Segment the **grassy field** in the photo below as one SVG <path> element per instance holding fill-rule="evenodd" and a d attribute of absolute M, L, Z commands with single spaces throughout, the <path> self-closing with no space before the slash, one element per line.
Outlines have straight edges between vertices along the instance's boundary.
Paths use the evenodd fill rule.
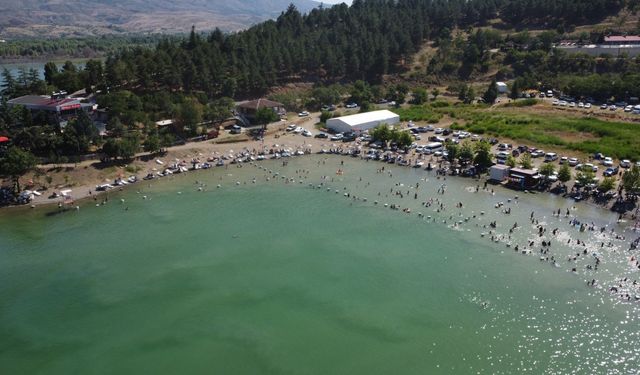
<path fill-rule="evenodd" d="M 552 146 L 591 154 L 599 152 L 620 159 L 640 160 L 640 125 L 631 123 L 611 122 L 590 118 L 564 117 L 553 115 L 520 114 L 506 112 L 473 110 L 465 109 L 453 114 L 458 118 L 463 119 L 465 123 L 455 127 L 475 133 L 509 138 L 518 141 L 527 141 L 539 146 Z"/>
<path fill-rule="evenodd" d="M 447 108 L 449 103 L 443 102 L 435 102 L 429 104 L 409 106 L 411 107 L 396 108 L 392 109 L 393 112 L 399 115 L 401 121 L 423 121 L 434 124 L 439 122 L 443 118 L 443 113 L 435 111 L 438 109 L 444 107 L 442 103 L 446 104 Z"/>
<path fill-rule="evenodd" d="M 599 152 L 618 159 L 640 160 L 640 124 L 604 121 L 595 118 L 563 116 L 561 114 L 535 113 L 535 108 L 522 113 L 511 110 L 490 109 L 483 105 L 450 104 L 445 102 L 436 102 L 417 106 L 413 106 L 393 110 L 400 115 L 402 121 L 412 120 L 417 121 L 437 122 L 446 115 L 456 121 L 451 127 L 455 129 L 468 131 L 478 134 L 510 139 L 533 144 L 539 147 L 550 147 L 592 154 Z M 511 107 L 521 107 L 534 105 L 538 102 L 533 99 Z"/>

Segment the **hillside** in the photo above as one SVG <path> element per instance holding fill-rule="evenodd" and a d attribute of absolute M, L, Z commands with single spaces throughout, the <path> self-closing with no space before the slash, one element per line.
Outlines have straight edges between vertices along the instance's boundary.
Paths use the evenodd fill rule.
<path fill-rule="evenodd" d="M 217 27 L 226 31 L 235 31 L 267 19 L 277 17 L 292 1 L 301 11 L 308 11 L 319 4 L 310 0 L 258 0 L 249 2 L 240 0 L 153 0 L 104 0 L 66 0 L 28 0 L 22 1 L 0 0 L 0 38 L 35 37 L 90 36 L 119 33 L 166 33 L 187 32 L 194 24 L 198 30 L 211 30 Z"/>

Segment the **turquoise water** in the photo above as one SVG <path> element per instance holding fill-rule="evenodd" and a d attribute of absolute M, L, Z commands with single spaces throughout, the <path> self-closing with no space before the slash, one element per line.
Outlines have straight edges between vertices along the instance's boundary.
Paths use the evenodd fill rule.
<path fill-rule="evenodd" d="M 110 374 L 114 373 L 265 374 L 637 373 L 640 345 L 636 302 L 626 303 L 606 290 L 618 278 L 635 275 L 628 263 L 628 237 L 601 248 L 596 233 L 580 232 L 568 225 L 568 219 L 551 217 L 551 210 L 569 208 L 574 215 L 623 233 L 625 225 L 615 225 L 615 216 L 588 206 L 572 207 L 572 202 L 550 196 L 514 196 L 514 191 L 474 192 L 475 181 L 462 179 L 438 180 L 424 171 L 386 166 L 384 173 L 375 173 L 383 164 L 346 159 L 310 157 L 291 160 L 285 168 L 279 161 L 192 173 L 110 194 L 107 204 L 82 203 L 80 210 L 48 216 L 55 208 L 40 208 L 22 213 L 5 213 L 0 219 L 0 369 L 5 374 Z M 560 228 L 552 247 L 560 266 L 512 250 L 536 236 L 528 218 L 532 210 L 541 223 Z M 568 237 L 580 238 L 603 259 L 598 272 L 584 269 L 591 257 L 568 263 L 565 257 L 577 250 L 564 243 Z M 520 226 L 507 241 L 491 242 L 484 226 L 496 219 L 498 234 L 506 233 L 515 220 Z M 446 207 L 439 213 L 420 204 L 430 198 L 439 199 Z M 412 214 L 383 207 L 385 202 L 412 208 Z M 509 216 L 494 206 L 498 201 L 513 209 Z M 444 196 L 436 193 L 443 182 L 447 184 Z M 598 280 L 598 287 L 585 286 L 593 277 Z M 403 191 L 403 198 L 390 193 L 391 189 Z M 334 173 L 339 167 L 346 172 L 341 177 Z M 462 210 L 453 205 L 464 201 Z M 578 272 L 568 272 L 577 263 Z"/>

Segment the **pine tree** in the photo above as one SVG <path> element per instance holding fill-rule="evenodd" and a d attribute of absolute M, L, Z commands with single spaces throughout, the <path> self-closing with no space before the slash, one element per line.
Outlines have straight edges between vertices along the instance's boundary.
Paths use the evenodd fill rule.
<path fill-rule="evenodd" d="M 498 91 L 497 84 L 495 78 L 494 78 L 490 84 L 488 88 L 483 95 L 483 99 L 485 103 L 490 104 L 494 104 L 498 96 Z"/>
<path fill-rule="evenodd" d="M 516 79 L 512 85 L 511 90 L 509 96 L 511 99 L 515 100 L 519 98 L 520 98 L 521 94 L 521 88 L 520 90 L 519 80 Z"/>

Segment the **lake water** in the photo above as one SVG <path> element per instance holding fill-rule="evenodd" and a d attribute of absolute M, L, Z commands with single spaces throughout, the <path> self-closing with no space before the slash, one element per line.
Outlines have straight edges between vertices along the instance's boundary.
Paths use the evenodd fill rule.
<path fill-rule="evenodd" d="M 111 193 L 105 206 L 85 201 L 80 209 L 52 215 L 56 208 L 2 212 L 0 220 L 0 368 L 4 374 L 137 373 L 174 374 L 389 374 L 638 373 L 640 346 L 637 302 L 627 302 L 607 290 L 620 277 L 637 277 L 629 263 L 628 239 L 618 240 L 571 226 L 568 218 L 550 216 L 557 209 L 622 233 L 630 223 L 618 225 L 608 212 L 552 196 L 520 194 L 505 190 L 475 192 L 476 182 L 466 179 L 439 180 L 425 171 L 345 158 L 314 156 L 289 160 L 287 167 L 277 161 L 182 174 L 163 181 L 139 184 L 119 193 Z M 558 234 L 543 236 L 552 241 L 551 251 L 560 266 L 539 260 L 539 243 L 531 256 L 514 251 L 514 246 L 526 247 L 529 240 L 540 241 L 529 218 L 532 211 L 541 224 Z M 503 242 L 491 242 L 486 225 L 495 220 Z M 437 203 L 425 208 L 423 203 L 438 198 L 445 210 L 436 211 Z M 411 214 L 385 207 L 385 203 L 413 209 Z M 597 256 L 602 260 L 598 271 L 587 270 Z M 585 241 L 589 255 L 582 255 L 577 238 Z M 508 240 L 509 229 L 516 221 L 519 225 Z M 594 288 L 585 285 L 593 278 L 599 280 Z M 578 254 L 577 261 L 567 262 L 567 256 Z M 446 194 L 436 193 L 446 182 Z"/>

